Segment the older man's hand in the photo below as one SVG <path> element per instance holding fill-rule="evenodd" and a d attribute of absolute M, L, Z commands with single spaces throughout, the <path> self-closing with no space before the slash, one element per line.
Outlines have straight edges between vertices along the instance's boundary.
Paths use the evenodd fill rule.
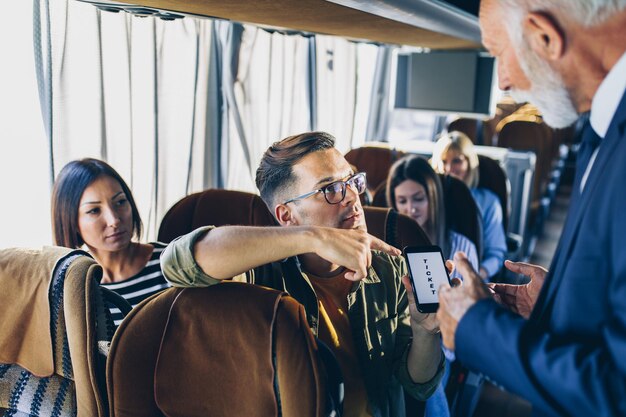
<path fill-rule="evenodd" d="M 494 298 L 503 305 L 525 318 L 529 318 L 539 295 L 548 272 L 544 267 L 520 262 L 512 262 L 508 260 L 505 263 L 505 267 L 511 271 L 520 274 L 530 277 L 530 282 L 524 285 L 500 284 L 489 284 L 489 288 L 495 292 Z"/>
<path fill-rule="evenodd" d="M 464 279 L 462 284 L 455 287 L 442 286 L 439 290 L 439 301 L 440 305 L 437 313 L 437 317 L 442 335 L 444 345 L 451 350 L 455 350 L 455 335 L 458 324 L 469 308 L 473 306 L 477 301 L 491 296 L 491 292 L 484 282 L 479 274 L 474 270 L 466 256 L 461 252 L 457 252 L 454 257 L 454 263 L 456 269 Z"/>

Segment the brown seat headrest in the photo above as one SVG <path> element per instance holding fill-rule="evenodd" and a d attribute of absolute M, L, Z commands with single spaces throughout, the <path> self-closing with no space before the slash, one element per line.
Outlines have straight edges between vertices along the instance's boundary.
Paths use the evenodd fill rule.
<path fill-rule="evenodd" d="M 113 339 L 107 361 L 107 387 L 111 417 L 158 417 L 163 415 L 159 409 L 154 398 L 154 373 L 164 328 L 166 324 L 170 308 L 175 298 L 183 289 L 177 288 L 170 288 L 145 300 L 133 309 L 126 317 L 117 330 Z"/>
<path fill-rule="evenodd" d="M 421 227 L 410 217 L 392 210 L 391 208 L 371 207 L 364 207 L 364 211 L 368 232 L 374 236 L 400 249 L 406 246 L 410 246 L 431 245 L 430 241 L 428 237 Z"/>
<path fill-rule="evenodd" d="M 186 196 L 169 209 L 161 222 L 158 235 L 158 240 L 167 243 L 179 236 L 188 233 L 201 226 L 210 225 L 220 226 L 225 225 L 246 225 L 263 226 L 276 225 L 276 221 L 261 198 L 257 195 L 245 192 L 217 189 L 211 189 Z"/>
<path fill-rule="evenodd" d="M 320 416 L 324 407 L 325 387 L 319 374 L 319 364 L 316 352 L 317 348 L 306 320 L 302 306 L 284 293 L 263 287 L 237 283 L 224 283 L 207 288 L 183 289 L 172 304 L 164 331 L 155 372 L 155 397 L 160 409 L 168 416 Z M 275 391 L 275 383 L 279 392 L 280 406 Z"/>
<path fill-rule="evenodd" d="M 404 152 L 391 148 L 379 146 L 365 146 L 350 150 L 345 156 L 346 160 L 351 164 L 358 168 L 358 170 L 366 172 L 367 176 L 368 189 L 373 190 L 386 181 L 390 169 L 393 163 L 406 154 Z"/>

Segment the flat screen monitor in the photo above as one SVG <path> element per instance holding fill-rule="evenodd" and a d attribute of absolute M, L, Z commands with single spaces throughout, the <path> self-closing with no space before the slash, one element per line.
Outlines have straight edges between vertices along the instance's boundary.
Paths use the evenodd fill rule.
<path fill-rule="evenodd" d="M 476 51 L 433 51 L 435 52 L 402 54 L 398 55 L 395 102 L 395 108 L 426 110 L 448 113 L 491 114 L 492 110 L 491 98 L 494 78 L 494 58 L 484 53 Z"/>

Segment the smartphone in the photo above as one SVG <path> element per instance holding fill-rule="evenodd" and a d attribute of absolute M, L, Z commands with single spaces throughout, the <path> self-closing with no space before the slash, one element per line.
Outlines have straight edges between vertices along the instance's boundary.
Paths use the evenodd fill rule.
<path fill-rule="evenodd" d="M 436 246 L 407 246 L 403 251 L 406 258 L 414 295 L 418 311 L 425 313 L 431 313 L 436 312 L 439 306 L 438 297 L 438 290 L 441 284 L 450 285 L 450 280 L 443 255 L 440 247 Z"/>

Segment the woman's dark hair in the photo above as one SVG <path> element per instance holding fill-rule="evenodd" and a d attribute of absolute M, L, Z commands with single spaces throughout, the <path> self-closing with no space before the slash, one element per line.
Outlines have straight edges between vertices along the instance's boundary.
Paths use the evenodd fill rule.
<path fill-rule="evenodd" d="M 424 226 L 425 231 L 431 239 L 433 244 L 438 244 L 447 255 L 448 251 L 448 232 L 446 224 L 443 190 L 439 176 L 432 168 L 427 160 L 417 155 L 408 155 L 395 162 L 391 168 L 387 179 L 386 196 L 388 206 L 397 210 L 395 199 L 395 190 L 398 185 L 407 180 L 411 180 L 423 186 L 428 199 L 429 206 L 428 213 L 428 221 Z"/>
<path fill-rule="evenodd" d="M 54 184 L 52 195 L 51 207 L 53 240 L 55 245 L 71 248 L 80 248 L 84 243 L 78 228 L 78 207 L 85 189 L 100 177 L 111 177 L 119 183 L 128 200 L 132 210 L 133 226 L 133 235 L 139 238 L 142 232 L 142 222 L 135 201 L 129 188 L 120 175 L 109 165 L 101 160 L 89 158 L 69 162 L 60 172 Z"/>

